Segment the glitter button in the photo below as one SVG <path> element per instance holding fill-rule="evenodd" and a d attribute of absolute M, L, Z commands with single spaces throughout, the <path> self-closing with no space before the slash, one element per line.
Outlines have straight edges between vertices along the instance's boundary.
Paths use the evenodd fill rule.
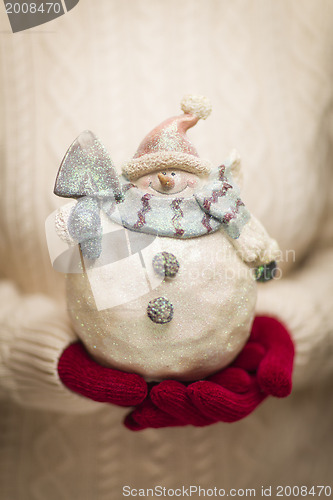
<path fill-rule="evenodd" d="M 158 297 L 148 303 L 147 310 L 147 314 L 150 319 L 155 323 L 160 324 L 164 324 L 169 322 L 172 320 L 174 311 L 172 303 L 168 299 L 164 297 Z"/>
<path fill-rule="evenodd" d="M 179 263 L 177 259 L 174 254 L 167 252 L 162 252 L 155 255 L 152 262 L 153 268 L 157 275 L 173 278 L 178 273 L 179 267 Z"/>

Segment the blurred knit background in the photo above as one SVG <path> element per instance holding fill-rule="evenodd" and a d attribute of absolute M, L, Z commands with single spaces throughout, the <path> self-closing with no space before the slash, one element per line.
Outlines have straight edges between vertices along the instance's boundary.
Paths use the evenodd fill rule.
<path fill-rule="evenodd" d="M 304 386 L 332 371 L 332 250 L 332 132 L 333 3 L 329 0 L 232 0 L 97 0 L 82 0 L 67 14 L 51 22 L 27 31 L 12 35 L 3 3 L 0 7 L 0 104 L 1 108 L 0 131 L 1 176 L 0 189 L 0 276 L 15 284 L 22 295 L 38 292 L 56 299 L 64 310 L 63 276 L 54 272 L 50 265 L 44 233 L 45 218 L 64 201 L 51 194 L 60 161 L 69 145 L 83 129 L 92 129 L 104 143 L 118 167 L 133 155 L 143 136 L 164 119 L 179 112 L 180 98 L 186 93 L 206 94 L 213 103 L 213 114 L 188 134 L 202 156 L 220 165 L 235 146 L 243 159 L 244 178 L 243 200 L 278 241 L 284 254 L 293 249 L 297 261 L 281 262 L 285 278 L 290 281 L 269 284 L 259 295 L 258 311 L 280 315 L 297 341 L 298 381 Z M 232 427 L 220 425 L 205 429 L 151 431 L 135 436 L 120 428 L 120 411 L 104 407 L 95 414 L 77 417 L 6 406 L 1 425 L 4 430 L 2 500 L 81 498 L 118 499 L 121 485 L 127 480 L 148 486 L 160 483 L 170 485 L 193 482 L 248 487 L 261 482 L 288 484 L 305 481 L 329 481 L 330 473 L 332 423 L 328 389 L 319 384 L 284 401 L 268 402 L 247 420 Z M 1 330 L 11 339 L 13 318 L 2 320 L 12 298 L 4 291 L 0 308 Z M 27 397 L 23 389 L 18 398 L 24 406 Z"/>

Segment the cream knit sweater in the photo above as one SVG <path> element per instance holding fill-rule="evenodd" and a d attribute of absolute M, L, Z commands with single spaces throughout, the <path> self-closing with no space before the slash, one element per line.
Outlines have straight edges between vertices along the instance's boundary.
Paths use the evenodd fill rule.
<path fill-rule="evenodd" d="M 2 4 L 1 9 L 1 60 L 0 103 L 1 107 L 0 244 L 0 390 L 2 405 L 0 413 L 0 500 L 119 500 L 124 484 L 141 489 L 158 485 L 174 488 L 190 484 L 208 488 L 256 488 L 259 497 L 261 485 L 326 485 L 332 480 L 333 402 L 329 391 L 333 370 L 333 289 L 332 151 L 332 93 L 333 3 L 329 0 L 181 0 L 97 0 L 83 0 L 69 13 L 39 28 L 12 35 Z M 209 96 L 215 108 L 211 118 L 190 134 L 202 157 L 221 163 L 235 146 L 241 154 L 245 172 L 244 199 L 253 213 L 261 220 L 282 248 L 283 279 L 261 286 L 257 312 L 278 316 L 288 327 L 295 340 L 297 350 L 294 393 L 286 400 L 267 400 L 251 417 L 234 424 L 218 424 L 210 427 L 149 430 L 136 434 L 123 429 L 121 422 L 125 410 L 89 401 L 63 388 L 56 373 L 57 360 L 64 348 L 75 338 L 66 315 L 63 276 L 52 270 L 46 247 L 43 222 L 62 201 L 51 194 L 59 162 L 70 143 L 83 129 L 90 128 L 102 139 L 118 166 L 132 155 L 146 132 L 176 110 L 184 93 L 200 93 Z"/>

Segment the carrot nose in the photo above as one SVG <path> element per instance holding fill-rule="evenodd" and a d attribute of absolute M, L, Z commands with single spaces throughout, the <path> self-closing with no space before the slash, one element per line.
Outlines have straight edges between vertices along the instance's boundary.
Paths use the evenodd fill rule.
<path fill-rule="evenodd" d="M 174 180 L 168 176 L 164 174 L 160 173 L 158 173 L 158 178 L 160 182 L 163 189 L 168 190 L 173 188 L 175 184 Z"/>

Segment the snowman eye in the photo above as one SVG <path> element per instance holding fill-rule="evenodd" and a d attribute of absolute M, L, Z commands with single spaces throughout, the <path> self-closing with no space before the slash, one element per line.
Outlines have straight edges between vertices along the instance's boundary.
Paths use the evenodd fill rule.
<path fill-rule="evenodd" d="M 177 174 L 175 172 L 171 172 L 171 175 L 174 176 Z"/>

